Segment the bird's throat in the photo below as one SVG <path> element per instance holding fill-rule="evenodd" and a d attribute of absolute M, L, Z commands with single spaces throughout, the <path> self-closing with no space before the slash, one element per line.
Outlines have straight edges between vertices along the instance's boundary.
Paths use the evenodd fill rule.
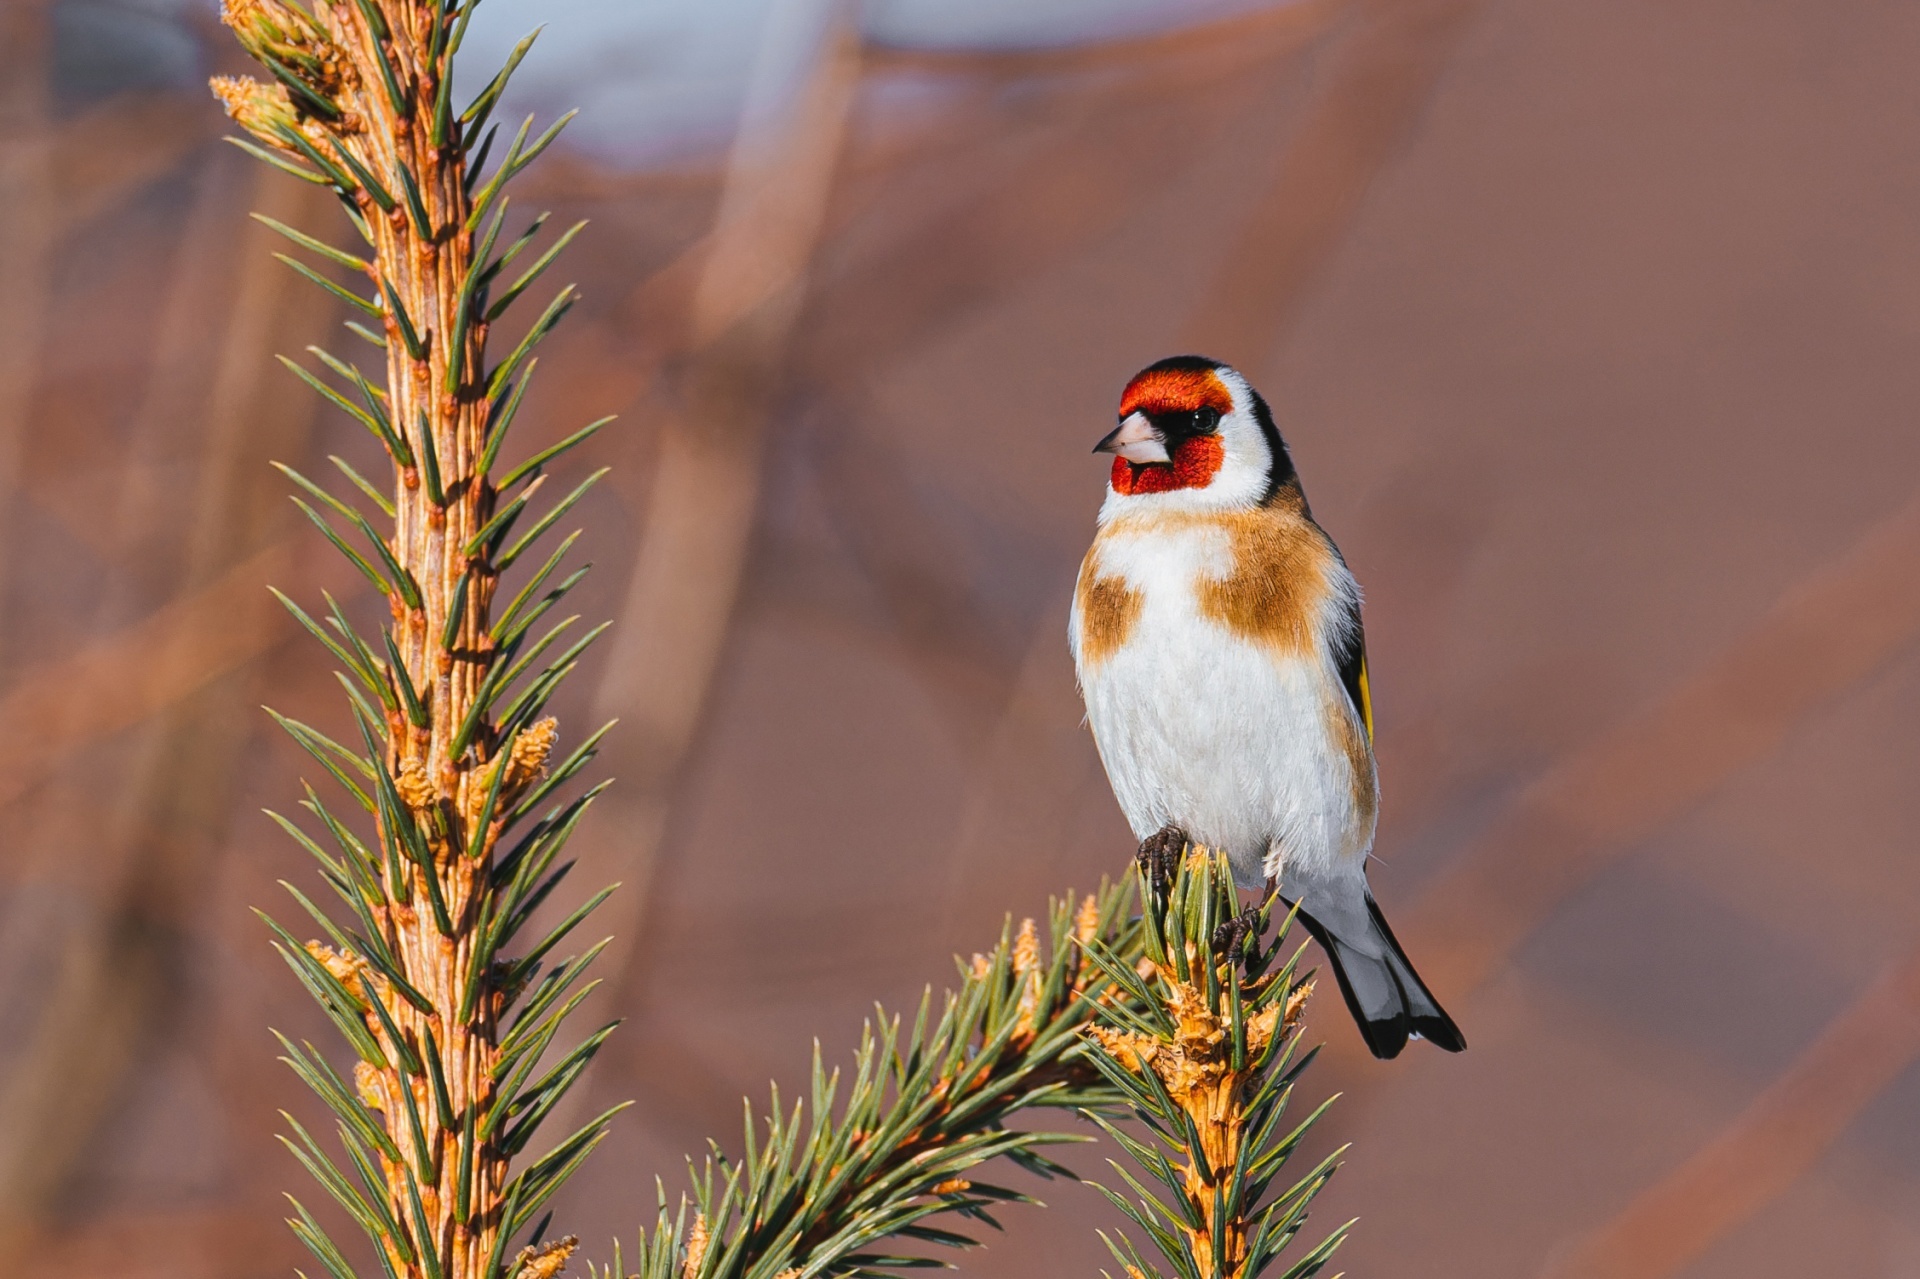
<path fill-rule="evenodd" d="M 1166 463 L 1134 463 L 1120 457 L 1114 458 L 1110 483 L 1115 492 L 1124 495 L 1137 495 L 1207 487 L 1224 464 L 1224 447 L 1218 435 L 1205 435 L 1181 441 L 1173 450 L 1172 459 Z"/>

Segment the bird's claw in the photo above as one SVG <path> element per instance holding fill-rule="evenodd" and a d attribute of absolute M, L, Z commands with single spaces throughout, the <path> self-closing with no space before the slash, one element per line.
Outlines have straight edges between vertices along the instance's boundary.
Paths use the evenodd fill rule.
<path fill-rule="evenodd" d="M 1189 839 L 1185 832 L 1174 826 L 1168 826 L 1139 843 L 1137 861 L 1155 892 L 1163 896 L 1169 892 Z"/>
<path fill-rule="evenodd" d="M 1225 958 L 1229 964 L 1250 963 L 1257 956 L 1264 931 L 1264 912 L 1260 906 L 1248 905 L 1239 914 L 1217 926 L 1211 941 L 1214 953 Z M 1250 938 L 1253 944 L 1250 952 L 1246 944 Z"/>

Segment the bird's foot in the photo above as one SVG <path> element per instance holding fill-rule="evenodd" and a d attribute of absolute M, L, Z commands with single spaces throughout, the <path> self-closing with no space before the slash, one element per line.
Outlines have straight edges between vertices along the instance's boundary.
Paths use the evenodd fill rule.
<path fill-rule="evenodd" d="M 1185 849 L 1190 841 L 1186 833 L 1175 826 L 1169 825 L 1142 841 L 1138 848 L 1137 859 L 1154 891 L 1163 895 L 1170 890 Z"/>
<path fill-rule="evenodd" d="M 1265 914 L 1263 905 L 1248 905 L 1239 914 L 1217 926 L 1212 939 L 1212 947 L 1216 956 L 1223 956 L 1230 965 L 1246 962 L 1250 964 L 1257 957 L 1264 932 Z M 1247 944 L 1250 939 L 1252 944 L 1250 951 Z"/>

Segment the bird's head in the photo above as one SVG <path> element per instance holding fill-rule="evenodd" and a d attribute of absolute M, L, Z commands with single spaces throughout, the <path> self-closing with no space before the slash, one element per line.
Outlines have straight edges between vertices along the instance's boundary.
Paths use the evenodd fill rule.
<path fill-rule="evenodd" d="M 1095 451 L 1113 454 L 1108 505 L 1214 510 L 1250 507 L 1266 503 L 1295 477 L 1291 463 L 1267 404 L 1239 373 L 1220 362 L 1196 356 L 1176 356 L 1152 364 L 1130 379 L 1120 401 L 1118 426 L 1095 446 Z"/>

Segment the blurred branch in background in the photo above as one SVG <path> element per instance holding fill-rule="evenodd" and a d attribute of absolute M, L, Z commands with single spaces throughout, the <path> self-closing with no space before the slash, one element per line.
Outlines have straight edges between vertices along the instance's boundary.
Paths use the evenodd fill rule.
<path fill-rule="evenodd" d="M 0 803 L 17 801 L 82 750 L 169 707 L 260 654 L 286 633 L 279 620 L 252 614 L 263 572 L 288 568 L 294 560 L 287 545 L 266 548 L 199 589 L 170 600 L 146 618 L 98 640 L 77 654 L 32 668 L 0 702 L 0 765 L 8 768 L 0 785 Z"/>
<path fill-rule="evenodd" d="M 1920 1057 L 1920 947 L 1894 962 L 1797 1057 L 1792 1065 L 1711 1142 L 1664 1177 L 1639 1193 L 1622 1213 L 1548 1265 L 1543 1279 L 1665 1279 L 1684 1270 L 1719 1240 L 1736 1231 L 1802 1179 L 1863 1110 Z"/>
<path fill-rule="evenodd" d="M 290 545 L 267 545 L 232 563 L 232 540 L 266 485 L 256 466 L 270 438 L 245 438 L 243 428 L 277 420 L 276 397 L 264 396 L 257 356 L 283 322 L 284 273 L 243 261 L 231 297 L 198 295 L 208 279 L 223 280 L 215 262 L 195 256 L 181 263 L 163 322 L 141 421 L 181 433 L 205 452 L 192 503 L 184 510 L 177 490 L 170 505 L 145 487 L 158 482 L 159 460 L 135 455 L 121 477 L 123 496 L 104 513 L 123 567 L 99 594 L 103 604 L 139 585 L 150 594 L 154 575 L 174 584 L 172 597 L 152 612 L 105 634 L 81 651 L 26 672 L 0 701 L 0 804 L 26 794 L 81 749 L 166 709 L 264 652 L 287 633 L 277 610 L 255 610 L 264 576 L 292 565 Z M 249 223 L 238 226 L 230 203 L 205 215 L 223 250 L 235 240 L 263 251 L 270 233 Z M 255 191 L 268 214 L 283 218 L 311 213 L 312 199 L 279 183 Z M 211 371 L 195 368 L 184 350 L 167 351 L 169 338 L 201 336 L 210 329 L 224 334 Z M 159 429 L 135 438 L 136 447 L 150 447 Z M 344 588 L 352 583 L 335 572 L 329 584 Z"/>
<path fill-rule="evenodd" d="M 1774 752 L 1804 718 L 1920 640 L 1920 579 L 1912 570 L 1920 555 L 1920 498 L 1914 498 L 1839 557 L 1795 586 L 1745 635 L 1655 702 L 1572 754 L 1527 787 L 1465 854 L 1451 863 L 1414 905 L 1405 928 L 1437 988 L 1463 993 L 1479 988 L 1501 968 L 1515 949 L 1567 896 L 1738 773 Z"/>
<path fill-rule="evenodd" d="M 1271 183 L 1238 237 L 1221 259 L 1205 299 L 1186 325 L 1188 347 L 1245 367 L 1257 367 L 1273 349 L 1323 260 L 1338 244 L 1374 178 L 1394 156 L 1423 111 L 1481 0 L 1359 0 L 1351 6 L 1351 29 L 1337 45 L 1325 88 L 1284 150 Z"/>
<path fill-rule="evenodd" d="M 50 138 L 54 197 L 62 213 L 60 232 L 69 233 L 116 205 L 137 189 L 171 172 L 199 146 L 217 135 L 217 124 L 173 95 L 129 90 L 53 125 Z"/>
<path fill-rule="evenodd" d="M 29 414 L 38 380 L 51 289 L 52 255 L 58 232 L 58 207 L 55 200 L 50 73 L 50 0 L 14 0 L 0 8 L 0 229 L 0 280 L 6 281 L 7 304 L 0 307 L 0 563 L 11 562 L 19 480 Z M 0 662 L 4 662 L 11 616 L 6 580 L 0 580 Z"/>
<path fill-rule="evenodd" d="M 55 256 L 64 240 L 144 186 L 174 170 L 212 131 L 207 117 L 171 96 L 142 92 L 121 93 L 64 120 L 53 117 L 48 73 L 50 5 L 46 0 L 18 0 L 0 13 L 0 228 L 0 280 L 6 281 L 8 305 L 0 311 L 0 495 L 7 513 L 0 521 L 0 557 L 12 551 L 26 459 L 27 425 L 43 375 L 43 350 L 49 319 Z M 0 587 L 0 661 L 4 661 L 12 619 L 5 589 Z"/>
<path fill-rule="evenodd" d="M 662 419 L 651 437 L 655 451 L 636 557 L 592 714 L 622 722 L 608 748 L 622 785 L 604 799 L 612 814 L 593 839 L 618 842 L 629 890 L 613 908 L 616 951 L 608 966 L 625 973 L 645 919 L 672 792 L 718 669 L 738 595 L 758 507 L 765 445 L 786 370 L 790 337 L 801 309 L 860 73 L 859 37 L 850 6 L 835 6 L 818 55 L 790 116 L 765 108 L 748 120 L 731 154 L 716 226 L 684 269 L 698 268 L 672 390 L 654 398 Z M 762 80 L 777 76 L 779 48 L 762 53 Z M 796 13 L 808 6 L 785 0 Z"/>
<path fill-rule="evenodd" d="M 79 654 L 31 673 L 0 702 L 0 736 L 12 753 L 0 804 L 18 800 L 83 746 L 138 724 L 129 762 L 101 803 L 102 839 L 89 853 L 108 878 L 92 911 L 63 934 L 55 984 L 43 991 L 31 1035 L 0 1083 L 0 1269 L 32 1247 L 47 1213 L 137 1064 L 160 1055 L 156 1041 L 186 1032 L 174 1010 L 186 1003 L 185 943 L 200 883 L 233 811 L 241 750 L 253 733 L 246 699 L 209 687 L 284 636 L 284 623 L 260 587 L 262 571 L 289 561 L 257 517 L 269 472 L 244 465 L 264 451 L 299 451 L 311 413 L 306 404 L 263 396 L 259 372 L 276 340 L 318 333 L 319 319 L 284 307 L 285 273 L 264 254 L 266 230 L 245 222 L 235 196 L 258 195 L 273 213 L 292 220 L 313 211 L 313 192 L 281 181 L 235 183 L 222 156 L 197 171 L 202 194 L 176 249 L 146 382 L 137 451 L 121 474 L 121 498 L 108 508 L 120 561 L 95 598 L 107 635 Z M 199 455 L 191 483 L 158 488 L 164 449 Z M 116 631 L 117 614 L 138 606 L 157 580 L 172 583 L 172 602 Z M 257 251 L 239 259 L 230 292 L 214 287 L 234 239 Z M 210 370 L 193 368 L 201 336 L 221 333 Z"/>
<path fill-rule="evenodd" d="M 845 245 L 819 284 L 823 300 L 798 352 L 811 385 L 856 401 L 868 391 L 873 366 L 931 342 L 958 319 L 1086 247 L 1124 221 L 1141 201 L 1172 189 L 1207 156 L 1205 144 L 1288 90 L 1275 72 L 1323 34 L 1344 8 L 1338 1 L 1276 5 L 1257 16 L 1180 36 L 1127 42 L 1111 55 L 1091 59 L 1098 76 L 1047 75 L 1060 54 L 874 54 L 876 69 L 895 56 L 907 67 L 937 69 L 945 76 L 1000 75 L 1031 68 L 1019 94 L 991 102 L 961 125 L 963 139 L 979 143 L 954 181 L 933 184 L 906 233 Z M 941 147 L 930 146 L 925 157 L 903 157 L 900 167 L 916 178 L 947 163 Z"/>

